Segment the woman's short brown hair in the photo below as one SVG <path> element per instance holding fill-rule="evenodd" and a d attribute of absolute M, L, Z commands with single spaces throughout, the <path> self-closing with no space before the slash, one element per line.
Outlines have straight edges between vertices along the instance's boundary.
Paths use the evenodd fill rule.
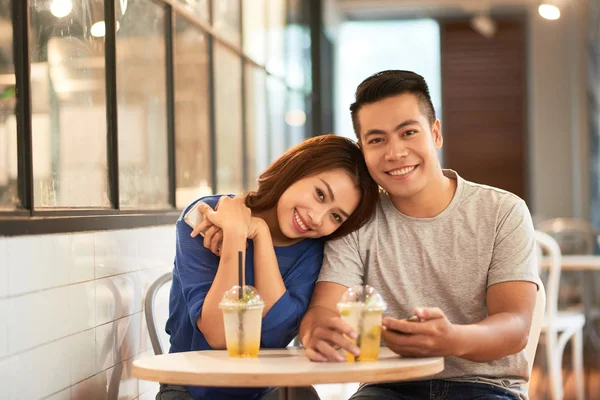
<path fill-rule="evenodd" d="M 266 211 L 274 208 L 285 191 L 294 183 L 304 178 L 335 169 L 344 169 L 354 181 L 360 193 L 360 202 L 356 209 L 346 221 L 335 231 L 326 238 L 330 239 L 338 238 L 356 230 L 369 220 L 375 209 L 378 200 L 379 190 L 378 186 L 370 176 L 361 151 L 358 145 L 349 139 L 331 134 L 327 134 L 308 139 L 288 150 L 268 167 L 259 177 L 257 190 L 249 193 L 246 198 L 246 205 L 254 212 Z"/>

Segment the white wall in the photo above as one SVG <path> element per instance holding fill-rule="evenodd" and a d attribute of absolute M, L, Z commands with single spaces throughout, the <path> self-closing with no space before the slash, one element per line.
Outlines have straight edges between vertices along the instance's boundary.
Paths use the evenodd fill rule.
<path fill-rule="evenodd" d="M 0 399 L 9 400 L 48 398 L 53 400 L 74 399 L 153 399 L 158 390 L 158 384 L 138 380 L 131 375 L 133 359 L 152 354 L 143 311 L 143 298 L 148 287 L 159 275 L 172 269 L 175 245 L 174 226 L 159 227 L 118 231 L 13 237 L 0 237 Z M 162 315 L 168 315 L 168 290 L 162 290 L 157 300 L 157 308 Z"/>
<path fill-rule="evenodd" d="M 529 69 L 528 73 L 529 91 L 529 115 L 530 121 L 529 168 L 530 206 L 535 217 L 544 218 L 562 216 L 588 218 L 590 213 L 589 206 L 589 176 L 588 133 L 586 90 L 586 61 L 585 36 L 587 28 L 587 1 L 581 0 L 563 8 L 561 18 L 556 21 L 543 20 L 538 14 L 536 9 L 530 9 L 529 28 Z"/>

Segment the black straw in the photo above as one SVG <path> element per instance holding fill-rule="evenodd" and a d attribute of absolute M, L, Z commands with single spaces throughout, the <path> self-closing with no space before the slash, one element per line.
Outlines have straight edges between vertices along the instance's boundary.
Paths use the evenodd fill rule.
<path fill-rule="evenodd" d="M 239 290 L 239 299 L 242 299 L 243 293 L 243 287 L 244 283 L 243 278 L 243 258 L 242 251 L 239 251 L 238 256 L 238 281 L 240 289 Z"/>
<path fill-rule="evenodd" d="M 366 287 L 368 283 L 369 259 L 370 261 L 370 251 L 368 248 L 366 252 L 366 257 L 364 269 L 364 279 L 363 277 L 364 284 L 362 296 L 363 303 L 366 299 Z"/>

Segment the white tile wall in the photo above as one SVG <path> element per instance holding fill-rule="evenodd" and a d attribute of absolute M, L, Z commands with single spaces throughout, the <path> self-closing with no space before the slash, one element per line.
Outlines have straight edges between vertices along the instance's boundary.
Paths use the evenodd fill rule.
<path fill-rule="evenodd" d="M 152 354 L 143 312 L 143 298 L 148 287 L 157 277 L 171 270 L 174 256 L 174 226 L 78 234 L 47 235 L 0 238 L 0 398 L 10 400 L 43 398 L 54 400 L 79 399 L 121 399 L 154 398 L 159 385 L 149 382 L 140 382 L 132 376 L 132 361 L 138 356 Z M 167 306 L 168 296 L 161 295 L 159 308 L 163 314 Z"/>
<path fill-rule="evenodd" d="M 7 241 L 3 240 L 0 240 L 0 298 L 7 296 L 8 294 L 9 273 L 8 266 L 7 245 Z"/>

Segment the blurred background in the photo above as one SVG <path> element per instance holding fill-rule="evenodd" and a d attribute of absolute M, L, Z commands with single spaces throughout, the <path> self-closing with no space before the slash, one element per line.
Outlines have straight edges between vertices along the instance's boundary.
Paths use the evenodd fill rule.
<path fill-rule="evenodd" d="M 463 178 L 509 190 L 526 200 L 537 226 L 557 238 L 564 254 L 599 254 L 597 237 L 600 226 L 600 0 L 0 0 L 0 393 L 2 398 L 33 399 L 153 398 L 157 387 L 131 377 L 131 361 L 151 353 L 142 306 L 143 295 L 152 280 L 173 267 L 173 223 L 183 208 L 199 196 L 215 193 L 237 193 L 254 188 L 258 174 L 285 150 L 310 136 L 331 132 L 354 139 L 349 112 L 357 84 L 370 75 L 383 69 L 409 69 L 426 77 L 445 140 L 440 156 L 444 167 L 455 169 Z M 596 303 L 590 296 L 600 288 L 591 266 L 561 274 L 558 307 L 581 310 L 586 316 L 584 369 L 587 398 L 597 398 L 600 390 Z M 531 399 L 551 398 L 546 353 L 539 349 L 531 387 Z M 564 398 L 575 398 L 576 388 L 568 345 L 562 358 Z M 320 387 L 324 399 L 348 398 L 355 385 Z M 166 291 L 158 299 L 157 308 L 166 310 Z M 55 328 L 39 328 L 57 321 L 63 321 Z"/>

